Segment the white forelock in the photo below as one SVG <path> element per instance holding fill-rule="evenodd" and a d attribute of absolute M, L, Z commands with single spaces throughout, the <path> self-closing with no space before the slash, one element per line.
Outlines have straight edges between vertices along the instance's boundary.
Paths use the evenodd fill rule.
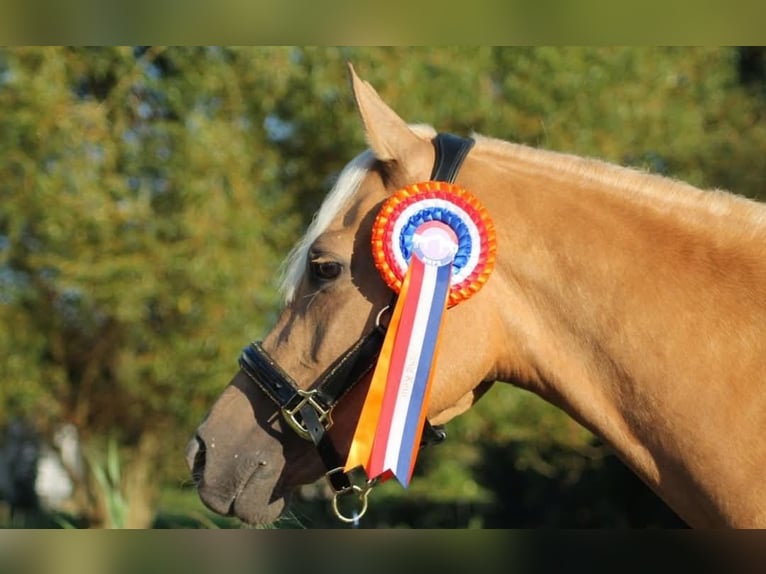
<path fill-rule="evenodd" d="M 293 248 L 282 265 L 280 288 L 287 304 L 291 302 L 305 268 L 305 264 L 308 251 L 314 242 L 328 227 L 334 218 L 338 215 L 358 189 L 365 176 L 375 161 L 374 155 L 369 149 L 358 155 L 346 165 L 339 175 L 335 184 L 323 202 L 304 235 Z"/>
<path fill-rule="evenodd" d="M 308 251 L 316 239 L 327 229 L 330 224 L 346 205 L 359 188 L 363 179 L 374 163 L 375 157 L 372 151 L 368 149 L 358 155 L 347 164 L 339 175 L 335 184 L 316 213 L 305 234 L 292 249 L 283 263 L 281 269 L 280 291 L 288 305 L 293 299 L 294 295 L 305 269 L 305 264 Z M 409 124 L 410 129 L 417 135 L 425 139 L 431 139 L 436 135 L 436 131 L 432 126 L 425 124 Z"/>

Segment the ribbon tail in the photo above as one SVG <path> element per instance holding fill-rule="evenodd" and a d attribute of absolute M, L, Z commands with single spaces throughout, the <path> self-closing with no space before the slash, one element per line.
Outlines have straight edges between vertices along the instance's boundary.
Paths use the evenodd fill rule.
<path fill-rule="evenodd" d="M 451 271 L 451 264 L 438 269 L 437 283 L 432 304 L 432 310 L 427 319 L 426 335 L 423 344 L 421 361 L 418 366 L 412 398 L 409 407 L 403 434 L 406 439 L 402 441 L 402 445 L 394 474 L 400 484 L 407 488 L 412 477 L 420 447 L 427 411 L 435 368 L 440 346 L 444 312 L 447 308 L 449 294 Z"/>
<path fill-rule="evenodd" d="M 427 408 L 443 316 L 447 303 L 451 273 L 451 262 L 438 266 L 425 264 L 417 255 L 413 255 L 409 269 L 412 283 L 408 295 L 404 300 L 401 319 L 391 361 L 386 388 L 370 460 L 369 475 L 374 476 L 391 472 L 404 487 L 408 486 L 415 464 Z"/>

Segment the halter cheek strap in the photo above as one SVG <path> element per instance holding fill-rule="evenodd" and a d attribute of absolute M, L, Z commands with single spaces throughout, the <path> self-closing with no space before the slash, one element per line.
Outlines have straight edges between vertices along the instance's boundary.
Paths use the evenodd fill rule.
<path fill-rule="evenodd" d="M 311 390 L 305 391 L 299 388 L 296 382 L 286 373 L 279 366 L 263 348 L 260 342 L 254 342 L 243 350 L 239 362 L 241 369 L 280 409 L 287 423 L 298 435 L 313 442 L 328 472 L 327 477 L 336 493 L 353 487 L 345 474 L 336 471 L 344 463 L 326 432 L 332 425 L 331 413 L 334 406 L 375 364 L 385 332 L 380 326 L 376 326 L 371 332 L 359 340 L 328 368 Z"/>

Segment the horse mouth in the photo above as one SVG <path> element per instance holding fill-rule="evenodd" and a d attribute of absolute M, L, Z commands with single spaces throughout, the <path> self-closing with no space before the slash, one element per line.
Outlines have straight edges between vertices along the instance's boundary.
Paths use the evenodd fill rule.
<path fill-rule="evenodd" d="M 234 467 L 212 474 L 209 465 L 206 446 L 200 438 L 195 436 L 187 446 L 185 457 L 200 499 L 207 508 L 222 516 L 234 517 L 250 525 L 268 524 L 278 519 L 284 507 L 287 494 L 283 492 L 281 480 L 277 480 L 271 489 L 260 483 L 267 482 L 272 474 L 266 461 L 244 458 Z"/>

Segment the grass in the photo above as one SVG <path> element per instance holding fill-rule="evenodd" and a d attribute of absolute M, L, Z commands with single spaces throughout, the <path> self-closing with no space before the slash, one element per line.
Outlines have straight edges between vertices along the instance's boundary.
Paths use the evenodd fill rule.
<path fill-rule="evenodd" d="M 152 529 L 235 529 L 244 527 L 238 520 L 217 515 L 203 506 L 193 489 L 168 488 L 161 491 L 156 514 L 152 525 Z M 0 529 L 66 529 L 88 527 L 77 517 L 57 512 L 50 512 L 40 509 L 11 512 L 7 505 L 0 501 Z M 119 518 L 115 517 L 112 527 L 119 527 Z"/>
<path fill-rule="evenodd" d="M 120 457 L 117 443 L 114 438 L 110 438 L 107 443 L 105 454 L 92 454 L 86 457 L 92 472 L 103 496 L 106 509 L 106 524 L 108 528 L 124 528 L 129 505 L 122 490 L 121 479 L 122 474 Z"/>

